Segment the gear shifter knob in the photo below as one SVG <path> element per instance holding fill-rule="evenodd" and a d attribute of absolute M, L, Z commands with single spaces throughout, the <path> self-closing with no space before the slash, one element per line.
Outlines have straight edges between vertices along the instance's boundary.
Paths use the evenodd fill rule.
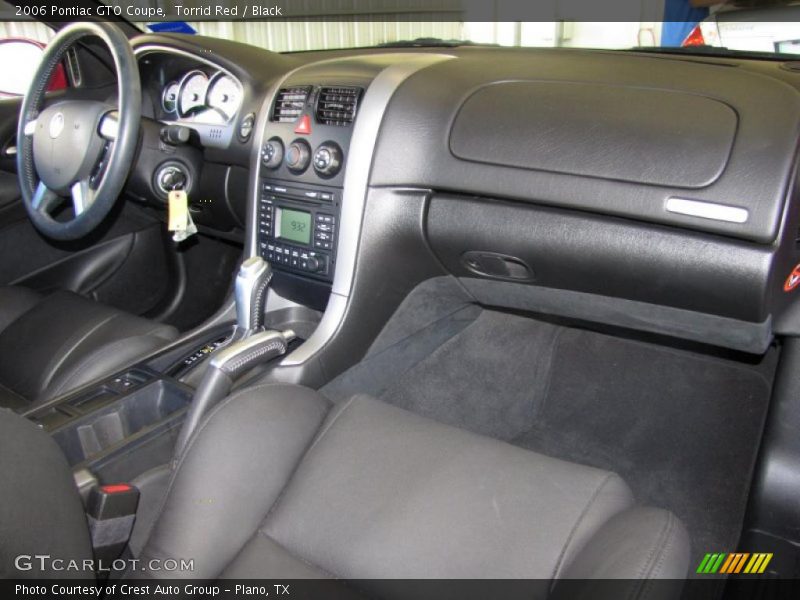
<path fill-rule="evenodd" d="M 235 296 L 238 327 L 245 332 L 252 332 L 262 327 L 264 320 L 264 312 L 268 286 L 272 277 L 272 268 L 264 259 L 258 256 L 253 256 L 243 262 L 237 275 L 235 285 Z"/>

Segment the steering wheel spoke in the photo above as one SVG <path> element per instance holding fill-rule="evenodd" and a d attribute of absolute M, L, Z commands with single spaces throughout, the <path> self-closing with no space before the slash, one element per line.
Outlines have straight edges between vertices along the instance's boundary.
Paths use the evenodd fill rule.
<path fill-rule="evenodd" d="M 40 181 L 32 197 L 31 206 L 37 211 L 44 214 L 48 214 L 59 201 L 60 197 L 57 193 L 49 189 L 43 182 Z"/>
<path fill-rule="evenodd" d="M 98 131 L 101 137 L 112 142 L 116 140 L 118 136 L 119 124 L 118 114 L 115 110 L 104 114 L 99 125 Z"/>
<path fill-rule="evenodd" d="M 71 186 L 70 191 L 75 216 L 77 217 L 89 208 L 95 200 L 95 190 L 91 187 L 89 179 L 82 179 Z"/>
<path fill-rule="evenodd" d="M 24 125 L 23 129 L 24 135 L 29 137 L 34 135 L 36 131 L 37 125 L 37 118 L 29 121 Z"/>

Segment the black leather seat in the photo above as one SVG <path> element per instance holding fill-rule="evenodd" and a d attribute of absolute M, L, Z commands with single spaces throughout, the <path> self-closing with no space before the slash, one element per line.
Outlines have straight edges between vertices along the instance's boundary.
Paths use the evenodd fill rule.
<path fill-rule="evenodd" d="M 565 579 L 630 579 L 624 598 L 653 597 L 651 588 L 640 584 L 643 578 L 664 578 L 679 586 L 688 571 L 689 543 L 685 528 L 670 512 L 635 506 L 628 486 L 615 474 L 558 460 L 428 420 L 362 395 L 335 407 L 317 393 L 298 386 L 267 384 L 237 392 L 215 408 L 188 443 L 186 451 L 175 461 L 168 493 L 139 561 L 146 565 L 150 559 L 193 558 L 193 570 L 184 572 L 138 571 L 132 576 L 159 578 L 339 578 L 365 580 L 371 595 L 381 596 L 381 578 L 532 578 L 529 598 L 548 598 L 555 582 Z M 0 529 L 0 539 L 16 541 L 14 549 L 4 548 L 0 556 L 66 551 L 87 554 L 85 536 L 77 535 L 68 551 L 62 539 L 54 539 L 50 548 L 25 539 L 36 533 L 16 523 L 36 523 L 24 505 Z M 4 426 L 0 417 L 0 440 L 8 433 L 19 438 L 24 428 Z M 23 494 L 31 484 L 13 478 L 10 494 Z M 0 506 L 18 506 L 18 502 L 6 496 Z M 39 439 L 34 447 L 48 445 Z"/>
<path fill-rule="evenodd" d="M 143 355 L 156 349 L 177 337 L 178 332 L 173 328 L 125 313 L 70 292 L 57 292 L 45 296 L 21 287 L 0 287 L 0 406 L 23 409 L 67 392 L 126 366 Z"/>

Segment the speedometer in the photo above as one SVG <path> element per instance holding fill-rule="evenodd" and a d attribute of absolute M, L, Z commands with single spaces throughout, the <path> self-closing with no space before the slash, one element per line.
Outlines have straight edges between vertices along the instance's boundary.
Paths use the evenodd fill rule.
<path fill-rule="evenodd" d="M 204 72 L 197 70 L 187 73 L 181 81 L 178 108 L 178 114 L 182 117 L 187 117 L 198 110 L 203 108 L 205 100 L 208 83 L 208 77 Z"/>
<path fill-rule="evenodd" d="M 208 107 L 215 110 L 221 114 L 226 121 L 232 118 L 238 109 L 241 101 L 241 90 L 239 84 L 230 76 L 222 72 L 220 72 L 213 76 L 208 85 L 208 91 L 206 101 Z"/>
<path fill-rule="evenodd" d="M 171 113 L 176 110 L 180 88 L 180 84 L 176 81 L 168 84 L 164 89 L 162 95 L 162 108 L 167 113 Z"/>

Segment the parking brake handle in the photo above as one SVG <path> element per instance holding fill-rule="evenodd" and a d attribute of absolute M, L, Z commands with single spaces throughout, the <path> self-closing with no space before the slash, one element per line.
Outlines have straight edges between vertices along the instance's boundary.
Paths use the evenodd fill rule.
<path fill-rule="evenodd" d="M 176 445 L 175 456 L 180 456 L 192 434 L 208 411 L 228 394 L 233 384 L 239 376 L 259 364 L 265 363 L 286 353 L 289 343 L 296 337 L 292 330 L 282 331 L 269 330 L 253 334 L 220 349 L 212 355 L 204 376 L 195 393 Z"/>

